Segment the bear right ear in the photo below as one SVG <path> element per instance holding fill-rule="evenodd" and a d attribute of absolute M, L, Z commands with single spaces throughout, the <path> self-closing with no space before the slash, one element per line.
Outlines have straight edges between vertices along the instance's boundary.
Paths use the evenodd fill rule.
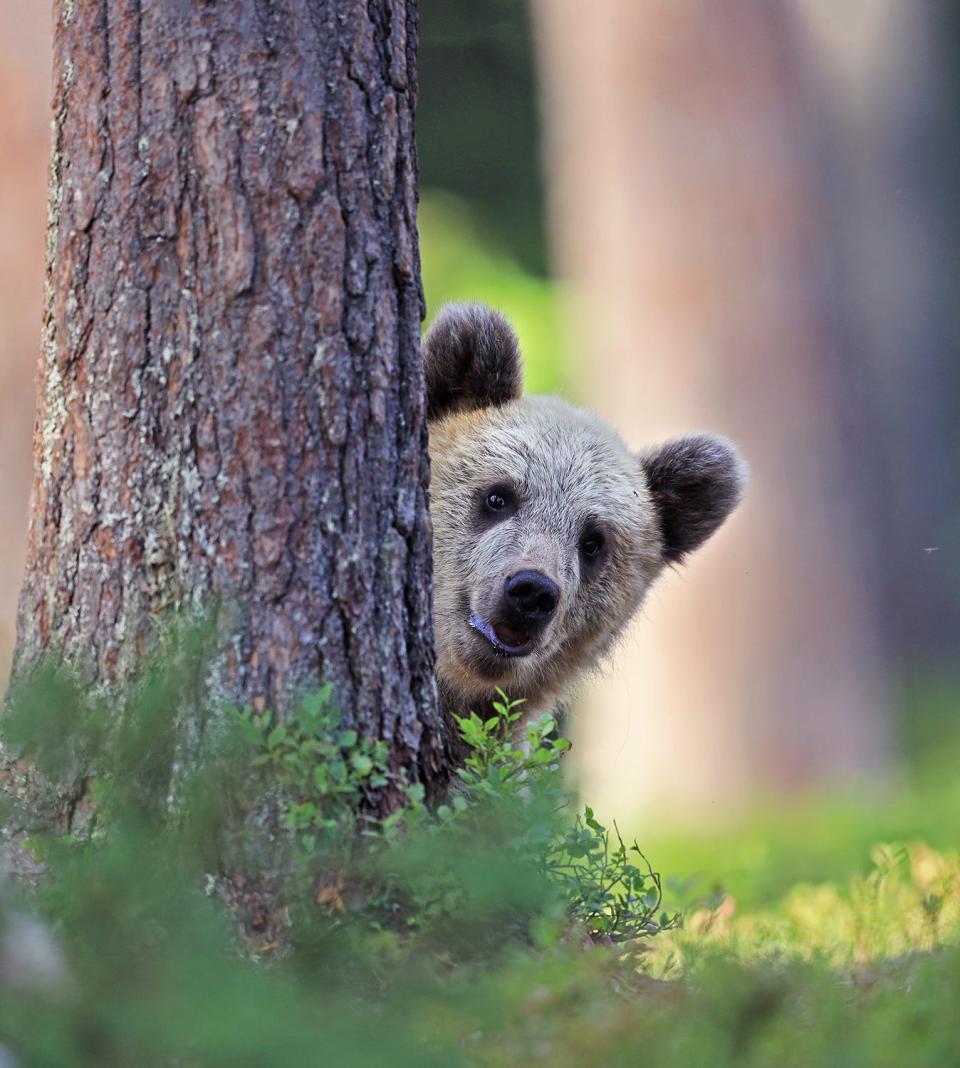
<path fill-rule="evenodd" d="M 659 518 L 663 542 L 664 560 L 680 564 L 686 555 L 707 540 L 722 523 L 741 499 L 747 480 L 747 467 L 734 446 L 724 438 L 708 434 L 697 434 L 670 441 L 643 454 L 641 461 Z"/>
<path fill-rule="evenodd" d="M 444 305 L 423 340 L 421 346 L 427 387 L 428 419 L 432 421 L 453 412 L 466 411 L 503 404 L 520 396 L 522 389 L 522 373 L 518 339 L 509 322 L 490 307 L 477 303 Z"/>

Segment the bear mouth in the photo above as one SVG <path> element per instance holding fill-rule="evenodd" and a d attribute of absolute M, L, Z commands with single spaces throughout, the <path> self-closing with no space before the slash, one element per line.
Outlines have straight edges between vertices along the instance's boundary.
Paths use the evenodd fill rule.
<path fill-rule="evenodd" d="M 532 651 L 534 644 L 533 639 L 529 633 L 516 627 L 503 623 L 492 624 L 481 617 L 475 612 L 470 612 L 469 625 L 483 636 L 490 644 L 498 655 L 506 657 L 522 657 Z"/>

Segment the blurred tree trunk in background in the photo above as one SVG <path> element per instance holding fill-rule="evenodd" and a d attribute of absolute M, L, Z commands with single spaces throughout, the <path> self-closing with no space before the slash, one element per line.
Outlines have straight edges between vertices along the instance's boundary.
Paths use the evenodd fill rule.
<path fill-rule="evenodd" d="M 21 598 L 15 672 L 21 672 L 45 653 L 76 663 L 97 684 L 119 683 L 137 667 L 159 620 L 219 606 L 220 656 L 213 670 L 214 697 L 286 714 L 302 688 L 329 681 L 348 722 L 360 732 L 390 741 L 393 766 L 426 783 L 442 774 L 440 725 L 433 687 L 427 441 L 418 338 L 421 315 L 413 128 L 416 87 L 416 9 L 413 0 L 296 0 L 276 8 L 245 0 L 223 5 L 115 0 L 95 4 L 55 3 L 54 125 L 48 279 L 27 568 Z"/>
<path fill-rule="evenodd" d="M 4 688 L 13 647 L 15 606 L 21 580 L 27 523 L 27 501 L 30 483 L 30 439 L 34 410 L 34 377 L 42 304 L 46 177 L 49 161 L 50 10 L 48 4 L 0 5 L 0 142 L 4 147 L 0 173 L 0 417 L 0 454 L 3 458 L 0 500 L 0 555 L 5 565 L 0 571 L 0 689 Z"/>
<path fill-rule="evenodd" d="M 954 241 L 958 208 L 957 101 L 949 99 L 947 79 L 955 77 L 959 22 L 956 5 L 867 0 L 836 4 L 829 0 L 803 0 L 799 8 L 812 35 L 830 104 L 842 137 L 843 161 L 834 173 L 832 226 L 844 238 L 846 299 L 857 308 L 861 349 L 869 355 L 853 369 L 864 376 L 852 386 L 872 414 L 874 432 L 862 459 L 875 471 L 870 503 L 879 550 L 878 587 L 884 595 L 883 625 L 898 668 L 916 678 L 950 676 L 960 682 L 957 646 L 960 636 L 960 375 L 956 355 L 960 343 Z"/>
<path fill-rule="evenodd" d="M 867 432 L 853 360 L 852 328 L 838 273 L 838 239 L 825 210 L 827 174 L 820 168 L 835 148 L 808 35 L 792 7 L 742 0 L 715 6 L 690 0 L 654 0 L 641 4 L 602 0 L 587 15 L 571 0 L 541 0 L 535 5 L 543 71 L 548 162 L 558 263 L 580 292 L 579 333 L 586 397 L 637 446 L 687 430 L 723 431 L 741 446 L 753 471 L 746 502 L 725 529 L 677 575 L 658 587 L 607 681 L 587 696 L 580 749 L 592 796 L 685 804 L 723 806 L 757 789 L 777 789 L 876 771 L 886 764 L 890 738 L 888 680 L 883 665 L 873 523 L 858 451 Z"/>

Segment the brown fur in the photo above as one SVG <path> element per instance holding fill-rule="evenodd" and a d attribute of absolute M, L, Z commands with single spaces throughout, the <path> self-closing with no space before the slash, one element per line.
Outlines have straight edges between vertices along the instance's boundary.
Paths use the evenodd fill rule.
<path fill-rule="evenodd" d="M 454 411 L 463 411 L 503 403 L 521 394 L 522 376 L 518 339 L 508 321 L 498 313 L 480 304 L 450 304 L 442 308 L 423 342 L 423 356 L 426 376 L 428 403 L 428 418 L 432 420 Z"/>
<path fill-rule="evenodd" d="M 437 678 L 447 712 L 487 711 L 498 687 L 525 701 L 531 714 L 555 707 L 608 651 L 640 605 L 649 586 L 667 563 L 680 560 L 713 533 L 737 502 L 744 484 L 744 467 L 732 445 L 717 437 L 702 435 L 681 439 L 639 456 L 630 452 L 613 429 L 600 419 L 555 397 L 521 397 L 519 354 L 514 335 L 502 317 L 477 305 L 445 308 L 425 340 L 424 351 L 431 402 L 430 435 L 435 586 L 434 616 L 438 650 Z M 549 577 L 560 593 L 554 612 L 522 655 L 503 655 L 475 622 L 498 622 L 508 579 L 527 570 Z M 590 559 L 584 546 L 601 537 L 602 549 Z M 495 512 L 487 506 L 491 492 L 508 506 Z"/>

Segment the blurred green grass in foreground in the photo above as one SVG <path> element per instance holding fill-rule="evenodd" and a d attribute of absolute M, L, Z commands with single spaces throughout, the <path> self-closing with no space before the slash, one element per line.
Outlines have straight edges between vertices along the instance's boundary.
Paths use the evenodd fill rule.
<path fill-rule="evenodd" d="M 113 814 L 89 840 L 44 845 L 52 874 L 37 901 L 0 894 L 0 1048 L 25 1066 L 411 1065 L 683 1066 L 939 1066 L 960 1063 L 956 1008 L 960 995 L 960 866 L 956 784 L 950 776 L 920 769 L 898 803 L 847 808 L 841 820 L 825 801 L 789 818 L 787 809 L 745 834 L 716 841 L 717 869 L 705 872 L 707 884 L 729 880 L 736 896 L 688 894 L 684 928 L 611 944 L 564 919 L 562 903 L 534 871 L 535 843 L 527 844 L 536 797 L 520 779 L 504 795 L 495 760 L 483 772 L 493 809 L 461 801 L 420 838 L 412 830 L 388 836 L 354 892 L 339 877 L 344 853 L 316 854 L 318 885 L 296 904 L 292 956 L 250 960 L 224 908 L 208 895 L 221 827 L 229 826 L 231 803 L 242 818 L 253 792 L 243 788 L 243 768 L 226 765 L 224 775 L 185 795 L 202 799 L 201 809 L 165 815 L 173 749 L 166 743 L 174 713 L 194 690 L 161 671 L 135 690 L 130 712 L 50 683 L 28 695 L 18 722 L 46 752 L 50 771 L 113 755 L 96 794 Z M 667 878 L 688 875 L 693 846 L 665 838 L 656 845 L 640 839 L 653 863 Z M 857 846 L 894 825 L 904 828 L 912 844 Z M 832 881 L 818 882 L 808 858 L 814 844 Z M 300 856 L 299 827 L 287 825 L 280 837 Z M 36 915 L 56 941 L 52 956 L 36 932 Z M 737 870 L 724 850 L 739 848 L 750 859 Z M 352 754 L 360 740 L 340 734 L 336 748 Z M 766 828 L 766 847 L 756 849 L 757 827 Z M 939 841 L 939 850 L 914 840 L 923 835 Z"/>

